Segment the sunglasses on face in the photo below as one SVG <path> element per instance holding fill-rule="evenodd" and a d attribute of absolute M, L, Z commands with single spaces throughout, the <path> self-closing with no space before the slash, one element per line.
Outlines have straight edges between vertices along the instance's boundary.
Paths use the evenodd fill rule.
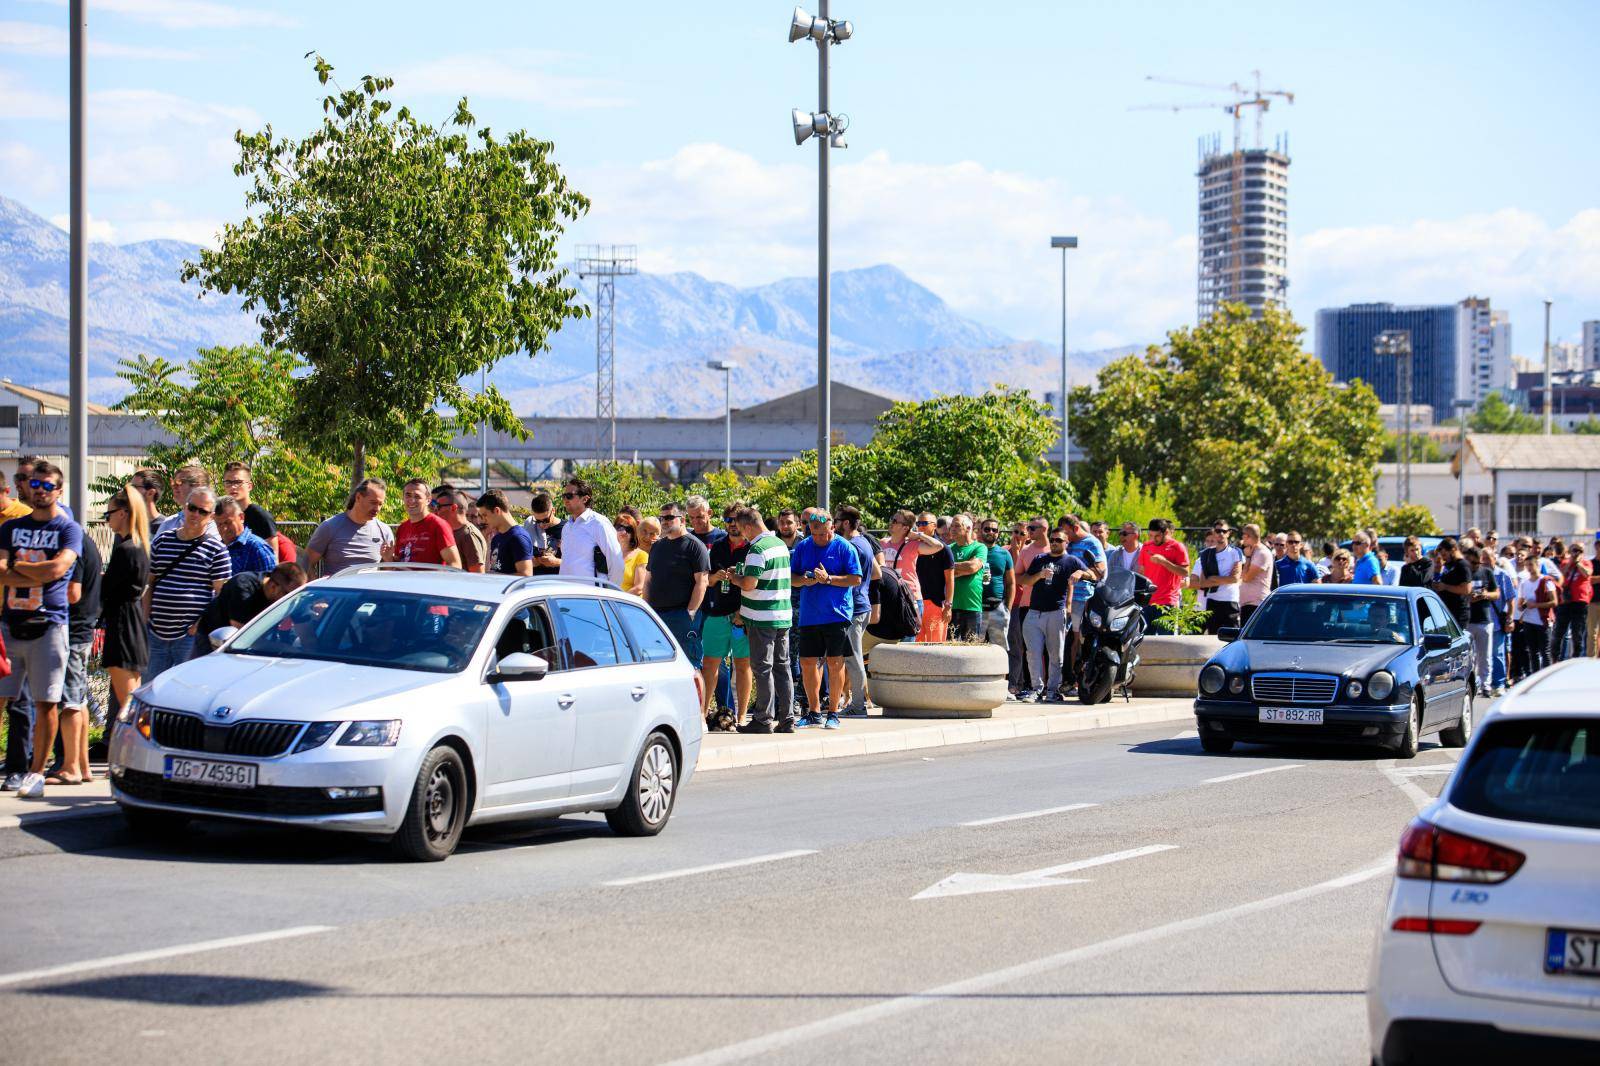
<path fill-rule="evenodd" d="M 1060 537 L 1053 537 L 1048 539 L 1049 544 L 1065 544 L 1065 539 Z"/>
<path fill-rule="evenodd" d="M 108 507 L 104 513 L 104 517 L 108 519 L 113 515 L 120 512 L 128 510 L 128 508 L 120 506 L 111 506 L 113 507 Z"/>
<path fill-rule="evenodd" d="M 429 509 L 453 509 L 457 506 L 453 501 L 443 500 L 429 501 Z"/>
<path fill-rule="evenodd" d="M 204 516 L 211 516 L 213 511 L 198 506 L 191 503 L 187 505 L 187 511 Z"/>
<path fill-rule="evenodd" d="M 928 526 L 933 524 L 925 520 L 918 520 L 915 524 L 916 526 L 921 527 Z"/>
<path fill-rule="evenodd" d="M 562 492 L 562 499 L 574 499 L 579 498 L 581 494 L 574 492 Z"/>
<path fill-rule="evenodd" d="M 60 487 L 57 483 L 49 481 L 37 479 L 31 479 L 28 483 L 30 488 L 35 489 L 42 489 L 47 492 L 52 492 L 56 490 Z"/>
<path fill-rule="evenodd" d="M 670 514 L 665 513 L 657 515 L 659 521 L 668 522 L 680 519 L 683 516 L 676 514 Z"/>

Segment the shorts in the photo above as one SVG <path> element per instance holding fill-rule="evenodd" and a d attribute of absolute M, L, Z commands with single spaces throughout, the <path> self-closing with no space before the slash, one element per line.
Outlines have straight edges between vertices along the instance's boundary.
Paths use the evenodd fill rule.
<path fill-rule="evenodd" d="M 800 658 L 843 658 L 851 654 L 849 635 L 850 622 L 841 621 L 815 625 L 798 627 L 798 654 Z"/>
<path fill-rule="evenodd" d="M 702 625 L 701 632 L 704 657 L 720 659 L 747 659 L 751 656 L 748 638 L 743 627 L 733 627 L 734 615 L 722 616 L 707 616 Z"/>
<path fill-rule="evenodd" d="M 1088 599 L 1076 599 L 1071 602 L 1070 619 L 1070 629 L 1075 632 L 1081 632 L 1084 613 L 1087 605 Z"/>
<path fill-rule="evenodd" d="M 51 625 L 41 637 L 28 641 L 17 640 L 0 621 L 0 638 L 4 641 L 11 664 L 11 673 L 0 681 L 0 699 L 14 699 L 22 693 L 24 681 L 33 700 L 39 703 L 57 704 L 61 701 L 68 659 L 68 633 L 66 624 Z"/>
<path fill-rule="evenodd" d="M 69 653 L 64 677 L 61 707 L 68 710 L 87 710 L 89 699 L 87 660 L 92 647 L 91 643 L 69 645 Z"/>

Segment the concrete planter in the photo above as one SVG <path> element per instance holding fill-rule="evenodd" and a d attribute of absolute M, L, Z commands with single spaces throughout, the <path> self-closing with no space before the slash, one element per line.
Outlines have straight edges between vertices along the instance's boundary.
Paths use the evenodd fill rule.
<path fill-rule="evenodd" d="M 998 646 L 987 644 L 880 644 L 872 650 L 869 668 L 869 692 L 873 700 L 883 707 L 885 717 L 920 718 L 989 718 L 1007 696 L 1008 656 Z"/>
<path fill-rule="evenodd" d="M 1140 663 L 1133 679 L 1133 692 L 1140 696 L 1194 697 L 1198 690 L 1198 676 L 1205 663 L 1222 645 L 1216 637 L 1209 635 L 1175 636 L 1146 635 L 1140 647 Z"/>

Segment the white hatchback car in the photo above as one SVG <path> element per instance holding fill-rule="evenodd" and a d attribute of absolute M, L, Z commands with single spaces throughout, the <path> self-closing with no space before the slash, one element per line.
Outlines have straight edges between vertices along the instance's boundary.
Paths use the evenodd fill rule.
<path fill-rule="evenodd" d="M 696 763 L 702 736 L 700 677 L 649 606 L 603 582 L 555 577 L 511 578 L 384 563 L 316 581 L 274 604 L 238 632 L 225 631 L 218 651 L 172 669 L 138 690 L 115 730 L 109 758 L 113 793 L 134 829 L 164 834 L 194 816 L 262 821 L 389 836 L 402 854 L 418 860 L 441 860 L 453 852 L 466 825 L 597 810 L 623 835 L 653 835 L 664 827 Z"/>
<path fill-rule="evenodd" d="M 1402 835 L 1397 873 L 1373 961 L 1367 1004 L 1374 1062 L 1600 1062 L 1600 695 L 1600 661 L 1584 659 L 1558 664 L 1519 684 L 1482 719 L 1442 795 Z"/>

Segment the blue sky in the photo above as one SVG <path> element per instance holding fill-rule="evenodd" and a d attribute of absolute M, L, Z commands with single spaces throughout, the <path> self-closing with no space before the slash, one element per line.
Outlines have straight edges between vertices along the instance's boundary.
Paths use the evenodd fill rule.
<path fill-rule="evenodd" d="M 1129 111 L 1131 104 L 1220 101 L 1225 94 L 1145 82 L 1145 74 L 1224 84 L 1261 70 L 1266 84 L 1297 93 L 1267 116 L 1267 136 L 1290 135 L 1291 308 L 1308 325 L 1316 307 L 1367 299 L 1439 303 L 1484 294 L 1512 313 L 1518 353 L 1538 350 L 1541 296 L 1556 299 L 1555 335 L 1575 338 L 1580 320 L 1600 317 L 1600 85 L 1587 52 L 1600 37 L 1600 3 L 1564 3 L 1023 3 L 971 4 L 836 0 L 833 15 L 854 21 L 856 37 L 832 52 L 834 109 L 851 115 L 850 150 L 835 155 L 835 267 L 893 262 L 967 313 L 1021 337 L 1053 338 L 1059 297 L 1049 233 L 1078 232 L 1083 242 L 1071 261 L 1073 347 L 1148 341 L 1193 318 L 1196 139 L 1229 128 L 1222 110 Z M 303 54 L 319 50 L 350 83 L 367 71 L 395 76 L 397 97 L 441 118 L 464 93 L 483 124 L 554 139 L 561 163 L 596 206 L 571 232 L 572 241 L 637 241 L 646 270 L 686 269 L 743 285 L 814 270 L 815 149 L 791 144 L 787 110 L 816 104 L 815 48 L 784 43 L 789 7 L 743 0 L 692 5 L 439 2 L 309 3 L 287 0 L 91 0 L 91 208 L 98 234 L 120 242 L 164 235 L 202 241 L 243 208 L 230 133 L 266 122 L 295 134 L 317 121 L 319 92 Z M 10 0 L 0 12 L 0 191 L 53 218 L 66 212 L 65 0 Z"/>

